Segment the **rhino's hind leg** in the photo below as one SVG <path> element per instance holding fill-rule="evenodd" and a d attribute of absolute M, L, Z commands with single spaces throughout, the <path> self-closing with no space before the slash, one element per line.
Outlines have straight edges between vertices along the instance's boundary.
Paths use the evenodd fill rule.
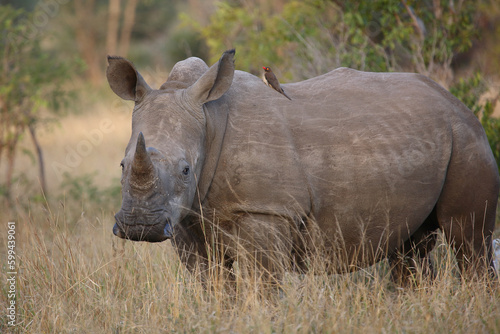
<path fill-rule="evenodd" d="M 492 234 L 495 228 L 496 210 L 498 198 L 499 186 L 498 170 L 495 161 L 487 155 L 483 156 L 478 154 L 467 156 L 467 161 L 457 154 L 457 157 L 452 159 L 448 168 L 446 181 L 437 204 L 437 215 L 440 227 L 444 234 L 449 244 L 453 247 L 461 273 L 465 278 L 483 278 L 488 272 L 493 278 L 495 275 L 492 254 Z M 470 157 L 474 157 L 473 164 L 469 163 Z M 477 148 L 477 152 L 481 152 L 481 148 Z"/>
<path fill-rule="evenodd" d="M 433 279 L 435 275 L 429 254 L 435 245 L 436 237 L 436 231 L 439 227 L 436 214 L 436 210 L 434 209 L 417 231 L 411 235 L 409 239 L 394 253 L 389 256 L 389 261 L 391 269 L 391 278 L 397 284 L 403 286 L 409 285 L 413 283 L 417 283 L 423 279 Z"/>
<path fill-rule="evenodd" d="M 484 217 L 478 217 L 475 213 L 468 216 L 462 216 L 458 218 L 450 217 L 447 224 L 443 228 L 444 234 L 449 244 L 453 247 L 456 257 L 459 269 L 463 277 L 475 279 L 485 277 L 485 274 L 491 277 L 495 277 L 496 273 L 493 266 L 492 247 L 492 237 L 493 227 L 489 227 L 490 224 L 485 224 Z"/>

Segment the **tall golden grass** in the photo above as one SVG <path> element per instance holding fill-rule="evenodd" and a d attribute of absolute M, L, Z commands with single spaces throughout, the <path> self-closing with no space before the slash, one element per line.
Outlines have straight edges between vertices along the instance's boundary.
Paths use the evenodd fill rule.
<path fill-rule="evenodd" d="M 81 212 L 61 202 L 33 204 L 23 208 L 12 218 L 3 213 L 1 235 L 5 237 L 8 219 L 16 222 L 16 249 L 18 266 L 17 285 L 17 326 L 9 327 L 5 316 L 1 317 L 0 328 L 1 333 L 182 333 L 186 332 L 205 333 L 384 333 L 430 333 L 496 333 L 500 332 L 500 290 L 485 281 L 466 282 L 460 279 L 456 272 L 453 251 L 441 240 L 432 254 L 437 265 L 437 278 L 432 282 L 424 280 L 416 288 L 400 288 L 391 283 L 386 262 L 348 275 L 326 275 L 318 270 L 310 274 L 286 274 L 277 293 L 262 298 L 259 283 L 239 281 L 237 293 L 226 288 L 218 270 L 214 270 L 211 281 L 203 285 L 179 263 L 177 254 L 169 242 L 154 244 L 124 241 L 113 236 L 111 230 L 113 223 L 112 212 L 92 205 Z M 2 238 L 0 244 L 2 256 L 6 249 L 6 238 Z M 5 267 L 0 276 L 4 283 L 7 279 Z M 1 300 L 7 301 L 4 289 Z M 3 301 L 2 312 L 7 308 Z"/>

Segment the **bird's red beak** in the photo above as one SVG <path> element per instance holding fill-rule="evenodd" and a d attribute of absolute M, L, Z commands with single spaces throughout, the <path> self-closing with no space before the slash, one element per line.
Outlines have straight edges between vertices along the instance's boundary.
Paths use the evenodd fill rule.
<path fill-rule="evenodd" d="M 266 70 L 266 67 L 261 67 L 265 70 Z"/>

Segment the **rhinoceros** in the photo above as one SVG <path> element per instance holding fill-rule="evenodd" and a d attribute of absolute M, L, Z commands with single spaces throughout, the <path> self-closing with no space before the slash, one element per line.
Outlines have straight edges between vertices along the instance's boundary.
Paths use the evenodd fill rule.
<path fill-rule="evenodd" d="M 234 264 L 249 264 L 248 273 L 263 272 L 279 278 L 285 270 L 307 271 L 314 259 L 319 258 L 329 273 L 343 273 L 372 265 L 384 259 L 390 260 L 393 278 L 405 278 L 414 272 L 414 262 L 430 268 L 427 260 L 436 240 L 436 231 L 441 230 L 454 249 L 462 272 L 483 273 L 492 271 L 492 242 L 499 188 L 498 169 L 483 128 L 472 112 L 447 90 L 423 75 L 408 73 L 372 73 L 343 68 L 301 82 L 283 84 L 292 101 L 269 88 L 256 76 L 234 68 L 234 50 L 228 50 L 210 69 L 202 59 L 194 57 L 178 62 L 160 89 L 152 89 L 130 61 L 120 57 L 108 57 L 107 79 L 111 88 L 121 99 L 135 101 L 132 117 L 132 133 L 122 163 L 122 206 L 115 216 L 114 235 L 136 241 L 160 242 L 170 238 L 184 264 L 192 271 L 208 267 L 211 260 L 230 270 Z M 215 248 L 222 249 L 218 257 L 211 254 Z"/>

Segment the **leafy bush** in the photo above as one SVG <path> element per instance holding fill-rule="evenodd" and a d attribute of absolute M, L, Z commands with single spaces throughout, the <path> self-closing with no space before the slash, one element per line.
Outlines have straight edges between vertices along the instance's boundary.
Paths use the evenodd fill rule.
<path fill-rule="evenodd" d="M 407 1 L 385 0 L 340 2 L 342 1 L 309 0 L 305 1 L 287 1 L 282 8 L 271 10 L 264 6 L 256 6 L 254 2 L 224 1 L 218 3 L 218 7 L 207 26 L 202 26 L 196 22 L 191 23 L 206 40 L 215 61 L 221 50 L 234 47 L 238 50 L 238 65 L 244 70 L 256 73 L 263 64 L 278 67 L 283 77 L 293 80 L 297 80 L 320 74 L 339 66 L 343 66 L 372 71 L 387 71 L 402 70 L 423 73 L 443 82 L 450 79 L 450 65 L 454 55 L 471 47 L 476 31 L 472 20 L 478 8 L 469 2 L 452 3 L 447 1 Z"/>
<path fill-rule="evenodd" d="M 68 173 L 64 173 L 61 188 L 62 195 L 58 196 L 61 201 L 87 205 L 96 205 L 102 208 L 103 205 L 113 209 L 120 206 L 121 194 L 121 187 L 118 180 L 113 180 L 113 184 L 107 188 L 103 188 L 95 184 L 94 178 L 97 174 L 97 172 L 77 176 L 73 176 Z"/>
<path fill-rule="evenodd" d="M 194 56 L 201 58 L 206 58 L 207 54 L 207 48 L 204 42 L 199 35 L 193 30 L 189 28 L 179 28 L 171 35 L 167 41 L 166 45 L 167 55 L 167 59 L 171 60 L 173 65 L 178 61 L 183 60 L 189 57 Z"/>
<path fill-rule="evenodd" d="M 500 171 L 500 120 L 492 115 L 496 105 L 500 96 L 483 102 L 480 97 L 487 91 L 487 85 L 480 73 L 478 73 L 467 79 L 460 79 L 454 86 L 450 87 L 450 92 L 460 99 L 464 104 L 470 108 L 479 119 L 485 131 L 494 156 L 499 166 L 499 173 Z"/>

